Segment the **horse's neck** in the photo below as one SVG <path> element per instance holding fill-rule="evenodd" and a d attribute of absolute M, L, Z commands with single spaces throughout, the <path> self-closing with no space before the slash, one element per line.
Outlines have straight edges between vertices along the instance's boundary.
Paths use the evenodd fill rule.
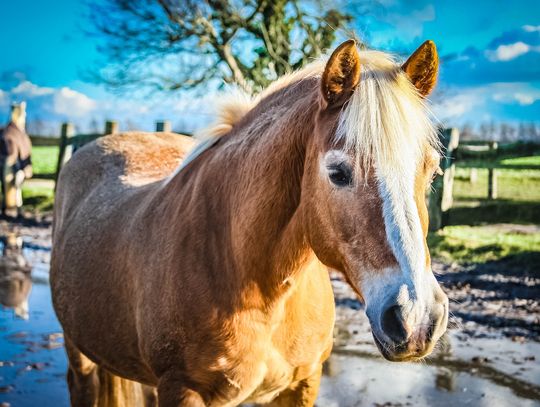
<path fill-rule="evenodd" d="M 192 174 L 179 174 L 179 183 L 186 183 L 182 176 L 192 177 L 199 187 L 192 187 L 189 193 L 197 195 L 190 198 L 194 205 L 200 205 L 200 210 L 210 212 L 201 215 L 220 224 L 207 224 L 197 232 L 204 239 L 211 238 L 213 243 L 219 245 L 216 255 L 225 260 L 215 278 L 237 279 L 239 283 L 256 287 L 265 299 L 279 294 L 287 286 L 289 279 L 312 254 L 305 240 L 301 217 L 297 210 L 300 200 L 302 176 L 308 138 L 313 132 L 316 103 L 312 95 L 285 105 L 278 102 L 292 96 L 277 94 L 257 107 L 228 135 L 196 162 Z M 210 188 L 213 192 L 212 197 L 202 195 Z M 209 198 L 214 201 L 210 204 L 204 201 Z M 208 233 L 216 234 L 212 238 Z"/>

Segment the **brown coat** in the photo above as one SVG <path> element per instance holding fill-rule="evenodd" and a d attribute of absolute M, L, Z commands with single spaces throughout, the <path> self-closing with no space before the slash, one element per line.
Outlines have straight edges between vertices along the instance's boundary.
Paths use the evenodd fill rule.
<path fill-rule="evenodd" d="M 32 145 L 29 136 L 14 123 L 10 122 L 2 131 L 0 135 L 0 157 L 7 159 L 6 164 L 13 167 L 14 173 L 21 168 L 25 173 L 26 177 L 30 177 L 32 173 L 31 160 Z"/>

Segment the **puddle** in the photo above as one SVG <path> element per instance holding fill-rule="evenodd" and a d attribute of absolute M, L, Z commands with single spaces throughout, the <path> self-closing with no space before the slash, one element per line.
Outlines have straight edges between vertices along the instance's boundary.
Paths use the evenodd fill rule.
<path fill-rule="evenodd" d="M 465 406 L 538 406 L 538 388 L 532 391 L 521 384 L 518 391 L 514 388 L 505 386 L 503 382 L 498 384 L 492 380 L 497 374 L 491 376 L 491 372 L 479 375 L 473 368 L 469 370 L 453 365 L 445 367 L 422 364 L 391 364 L 366 353 L 343 352 L 335 351 L 331 356 L 327 364 L 325 377 L 319 396 L 318 405 L 327 407 L 342 406 Z M 507 385 L 515 385 L 510 377 Z"/>
<path fill-rule="evenodd" d="M 360 346 L 336 347 L 324 369 L 325 375 L 319 396 L 319 405 L 327 407 L 340 406 L 446 406 L 452 405 L 490 406 L 540 406 L 540 370 L 533 359 L 540 349 L 540 345 L 536 343 L 526 344 L 516 344 L 504 339 L 495 343 L 493 339 L 462 342 L 459 337 L 452 334 L 447 337 L 445 348 L 436 355 L 423 362 L 397 364 L 385 361 L 366 344 Z M 489 349 L 496 346 L 497 350 Z"/>
<path fill-rule="evenodd" d="M 361 311 L 348 306 L 335 288 L 338 295 L 338 309 L 335 350 L 324 367 L 324 373 L 317 405 L 321 407 L 388 406 L 446 406 L 450 405 L 493 406 L 540 406 L 540 368 L 536 358 L 540 358 L 540 342 L 515 342 L 507 338 L 472 338 L 458 329 L 452 330 L 435 355 L 425 362 L 397 364 L 385 361 L 378 353 L 371 339 L 368 326 Z M 48 282 L 48 267 L 50 248 L 46 245 L 35 244 L 31 239 L 23 241 L 15 235 L 0 240 L 0 247 L 4 255 L 0 259 L 0 393 L 0 404 L 9 402 L 12 407 L 55 406 L 61 407 L 69 405 L 65 376 L 67 366 L 60 326 L 53 313 Z"/>
<path fill-rule="evenodd" d="M 9 234 L 0 239 L 0 246 L 3 255 L 0 259 L 0 303 L 3 307 L 0 311 L 0 403 L 9 403 L 14 407 L 46 405 L 46 406 L 69 406 L 65 378 L 65 373 L 67 366 L 60 326 L 53 312 L 48 281 L 48 265 L 50 254 L 50 248 L 27 244 L 19 237 Z"/>

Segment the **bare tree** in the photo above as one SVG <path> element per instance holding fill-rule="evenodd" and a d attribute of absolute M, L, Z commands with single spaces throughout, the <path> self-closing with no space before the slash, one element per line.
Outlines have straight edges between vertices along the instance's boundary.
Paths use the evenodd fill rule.
<path fill-rule="evenodd" d="M 462 138 L 464 140 L 473 140 L 475 137 L 475 135 L 472 127 L 470 123 L 465 123 L 467 124 L 464 124 L 461 130 L 461 133 L 460 138 Z"/>
<path fill-rule="evenodd" d="M 103 130 L 100 126 L 100 124 L 96 117 L 93 117 L 89 122 L 88 129 L 90 133 L 98 134 L 99 133 L 103 131 Z"/>
<path fill-rule="evenodd" d="M 512 139 L 511 136 L 511 126 L 507 123 L 503 123 L 500 123 L 499 129 L 500 141 L 509 141 Z"/>
<path fill-rule="evenodd" d="M 139 89 L 143 86 L 148 89 L 169 91 L 194 88 L 211 80 L 216 87 L 223 83 L 236 83 L 248 92 L 266 85 L 272 80 L 288 71 L 296 69 L 315 58 L 332 45 L 338 29 L 342 28 L 351 20 L 351 16 L 316 0 L 107 0 L 102 3 L 92 4 L 90 16 L 96 28 L 95 32 L 103 41 L 99 49 L 104 58 L 104 67 L 98 69 L 97 78 L 113 88 L 122 90 Z"/>
<path fill-rule="evenodd" d="M 518 128 L 518 140 L 526 140 L 527 137 L 525 124 L 522 122 L 520 122 Z"/>
<path fill-rule="evenodd" d="M 479 133 L 480 139 L 485 140 L 491 140 L 492 133 L 490 131 L 490 127 L 488 124 L 484 123 L 482 123 L 479 128 Z"/>
<path fill-rule="evenodd" d="M 45 135 L 46 133 L 47 127 L 45 122 L 39 115 L 31 120 L 28 120 L 26 125 L 26 129 L 27 133 L 34 135 Z"/>
<path fill-rule="evenodd" d="M 538 140 L 538 134 L 536 125 L 533 121 L 526 126 L 526 132 L 525 130 L 526 136 L 526 140 L 529 141 L 534 142 Z"/>

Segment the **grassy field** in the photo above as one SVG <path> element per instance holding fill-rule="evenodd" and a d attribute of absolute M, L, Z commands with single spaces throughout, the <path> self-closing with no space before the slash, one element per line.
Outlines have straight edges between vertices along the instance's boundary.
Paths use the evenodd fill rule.
<path fill-rule="evenodd" d="M 32 149 L 32 156 L 33 170 L 35 177 L 40 178 L 48 177 L 53 178 L 56 171 L 57 164 L 59 151 L 59 147 L 55 146 L 33 146 Z"/>
<path fill-rule="evenodd" d="M 540 202 L 540 169 L 525 169 L 521 170 L 513 168 L 521 166 L 525 167 L 536 166 L 540 167 L 540 155 L 534 155 L 532 156 L 499 159 L 496 164 L 499 168 L 496 169 L 498 192 L 498 199 L 514 201 L 535 202 Z M 477 178 L 476 182 L 471 183 L 471 168 L 466 168 L 471 162 L 458 162 L 456 172 L 454 188 L 454 199 L 458 205 L 464 201 L 476 201 L 486 199 L 488 188 L 488 170 L 485 168 L 476 168 Z M 505 166 L 510 166 L 514 169 L 506 169 Z"/>
<path fill-rule="evenodd" d="M 490 261 L 496 261 L 509 256 L 517 256 L 532 252 L 540 252 L 540 233 L 538 228 L 534 226 L 527 227 L 509 224 L 499 224 L 495 225 L 471 226 L 447 226 L 443 230 L 430 234 L 428 238 L 428 243 L 433 257 L 446 262 L 469 263 L 482 263 Z"/>
<path fill-rule="evenodd" d="M 476 169 L 477 177 L 476 182 L 471 182 L 471 169 L 466 167 L 470 162 L 457 166 L 453 192 L 454 203 L 449 215 L 450 226 L 428 236 L 432 257 L 448 262 L 469 263 L 480 263 L 499 260 L 508 257 L 527 258 L 526 253 L 540 252 L 540 233 L 536 227 L 512 227 L 511 224 L 540 224 L 540 170 L 529 170 L 505 169 L 504 166 L 540 166 L 540 155 L 524 157 L 499 159 L 499 168 L 496 169 L 498 198 L 492 201 L 487 200 L 488 186 L 488 170 L 484 168 Z"/>
<path fill-rule="evenodd" d="M 498 199 L 513 201 L 530 202 L 540 202 L 540 170 L 514 170 L 496 169 L 497 181 Z M 458 205 L 468 202 L 478 202 L 486 199 L 488 192 L 488 169 L 477 169 L 477 180 L 473 183 L 470 182 L 470 177 L 471 169 L 467 168 L 457 168 L 454 180 L 454 199 Z"/>
<path fill-rule="evenodd" d="M 52 210 L 54 199 L 54 192 L 52 186 L 42 182 L 38 182 L 40 178 L 54 179 L 57 165 L 59 148 L 56 146 L 32 146 L 32 164 L 34 177 L 37 181 L 32 180 L 28 181 L 23 184 L 23 200 L 26 210 L 33 212 L 46 212 Z"/>

